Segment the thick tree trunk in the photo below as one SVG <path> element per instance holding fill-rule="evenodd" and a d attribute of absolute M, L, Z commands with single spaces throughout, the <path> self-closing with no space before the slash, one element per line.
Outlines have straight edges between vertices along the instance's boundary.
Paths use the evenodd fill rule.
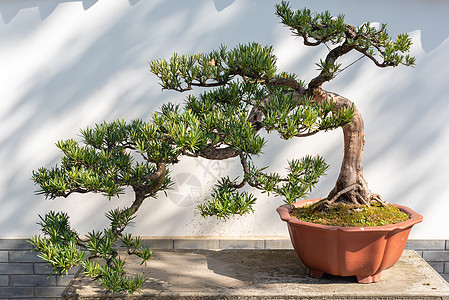
<path fill-rule="evenodd" d="M 330 202 L 339 202 L 355 204 L 362 204 L 369 205 L 372 200 L 382 202 L 377 194 L 373 194 L 369 191 L 367 183 L 363 176 L 363 169 L 362 165 L 363 153 L 363 149 L 365 141 L 364 126 L 363 120 L 359 112 L 353 103 L 346 98 L 334 93 L 320 89 L 315 91 L 313 101 L 318 102 L 327 101 L 331 101 L 336 104 L 337 109 L 348 107 L 353 107 L 354 111 L 353 121 L 349 124 L 343 127 L 344 141 L 344 154 L 339 176 L 334 188 L 332 189 L 327 198 Z"/>

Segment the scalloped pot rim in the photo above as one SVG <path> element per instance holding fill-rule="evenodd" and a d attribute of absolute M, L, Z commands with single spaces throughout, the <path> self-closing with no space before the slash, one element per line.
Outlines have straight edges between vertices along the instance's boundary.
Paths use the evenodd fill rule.
<path fill-rule="evenodd" d="M 289 204 L 287 204 L 279 207 L 277 210 L 282 220 L 290 224 L 294 224 L 297 226 L 304 226 L 311 227 L 317 229 L 340 231 L 351 232 L 360 232 L 365 231 L 375 232 L 399 230 L 403 230 L 409 228 L 418 223 L 422 222 L 423 216 L 408 207 L 396 204 L 392 204 L 398 207 L 401 211 L 410 215 L 410 219 L 399 223 L 386 225 L 382 226 L 372 227 L 352 227 L 330 226 L 301 221 L 294 217 L 290 216 L 291 208 Z M 302 206 L 322 200 L 323 199 L 307 199 L 305 200 L 301 200 L 293 204 L 296 208 Z"/>

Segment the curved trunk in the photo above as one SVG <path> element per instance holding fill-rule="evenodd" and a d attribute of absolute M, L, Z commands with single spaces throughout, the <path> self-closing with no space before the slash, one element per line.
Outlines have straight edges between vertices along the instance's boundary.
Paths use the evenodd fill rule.
<path fill-rule="evenodd" d="M 337 109 L 345 107 L 353 107 L 354 111 L 353 121 L 349 124 L 343 127 L 344 141 L 344 154 L 339 176 L 334 188 L 332 189 L 327 198 L 330 202 L 340 202 L 356 204 L 362 204 L 369 205 L 373 200 L 377 201 L 381 201 L 377 194 L 373 194 L 369 191 L 367 183 L 363 176 L 362 157 L 363 159 L 363 149 L 365 141 L 364 126 L 363 120 L 359 112 L 353 103 L 346 98 L 334 93 L 320 89 L 315 91 L 313 101 L 317 102 L 330 101 L 336 104 Z"/>
<path fill-rule="evenodd" d="M 135 194 L 135 199 L 131 206 L 128 208 L 131 214 L 135 214 L 142 204 L 144 200 L 152 194 L 156 193 L 160 189 L 164 182 L 167 173 L 166 162 L 160 162 L 156 163 L 157 167 L 156 172 L 145 176 L 145 180 L 150 180 L 154 181 L 150 184 L 141 184 L 132 186 Z"/>

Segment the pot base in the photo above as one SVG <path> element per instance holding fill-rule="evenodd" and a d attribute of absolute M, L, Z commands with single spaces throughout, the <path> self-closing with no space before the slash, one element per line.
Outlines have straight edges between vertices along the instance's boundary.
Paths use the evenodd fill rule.
<path fill-rule="evenodd" d="M 318 270 L 314 270 L 307 267 L 307 274 L 312 277 L 318 279 L 320 279 L 324 274 L 324 272 Z"/>
<path fill-rule="evenodd" d="M 362 283 L 366 284 L 370 283 L 374 283 L 379 281 L 381 277 L 381 273 L 379 271 L 379 273 L 372 275 L 356 275 L 358 283 Z"/>
<path fill-rule="evenodd" d="M 381 273 L 376 273 L 378 274 L 370 275 L 356 275 L 358 283 L 368 284 L 369 283 L 374 283 L 379 281 L 381 277 Z M 312 277 L 318 279 L 320 279 L 324 274 L 324 272 L 318 270 L 314 270 L 309 268 L 307 268 L 307 274 Z"/>

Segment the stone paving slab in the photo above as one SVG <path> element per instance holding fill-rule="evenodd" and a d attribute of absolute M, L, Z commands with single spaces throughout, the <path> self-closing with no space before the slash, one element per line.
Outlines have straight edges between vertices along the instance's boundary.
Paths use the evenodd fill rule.
<path fill-rule="evenodd" d="M 146 267 L 137 265 L 138 259 L 128 258 L 128 262 L 132 262 L 129 272 L 142 272 L 150 278 L 144 285 L 141 293 L 130 297 L 125 295 L 112 296 L 94 282 L 80 275 L 76 277 L 63 295 L 63 299 L 193 299 L 372 299 L 381 300 L 418 299 L 422 300 L 433 299 L 442 299 L 449 300 L 449 284 L 418 255 L 413 250 L 405 250 L 397 265 L 383 272 L 380 282 L 370 284 L 358 284 L 355 277 L 343 277 L 327 275 L 320 279 L 315 279 L 306 275 L 306 267 L 301 264 L 292 250 L 248 250 L 237 249 L 233 250 L 158 250 L 152 260 Z"/>

